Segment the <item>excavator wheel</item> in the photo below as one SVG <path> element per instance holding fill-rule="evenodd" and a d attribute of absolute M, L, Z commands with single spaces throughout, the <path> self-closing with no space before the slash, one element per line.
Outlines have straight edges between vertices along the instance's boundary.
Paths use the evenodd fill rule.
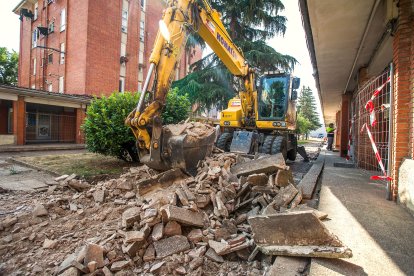
<path fill-rule="evenodd" d="M 282 154 L 285 160 L 287 159 L 287 146 L 285 137 L 281 136 L 276 136 L 274 140 L 272 145 L 271 154 L 283 153 Z"/>
<path fill-rule="evenodd" d="M 261 153 L 270 154 L 271 154 L 272 146 L 273 143 L 275 139 L 275 136 L 271 135 L 268 136 L 267 135 L 264 141 L 261 149 Z"/>
<path fill-rule="evenodd" d="M 295 135 L 294 134 L 290 134 L 291 143 L 293 147 L 292 149 L 287 152 L 287 158 L 292 161 L 294 161 L 296 160 L 297 152 L 297 139 Z"/>
<path fill-rule="evenodd" d="M 229 152 L 230 150 L 231 143 L 233 138 L 233 133 L 224 132 L 218 139 L 217 142 L 217 147 L 225 151 L 225 152 Z"/>

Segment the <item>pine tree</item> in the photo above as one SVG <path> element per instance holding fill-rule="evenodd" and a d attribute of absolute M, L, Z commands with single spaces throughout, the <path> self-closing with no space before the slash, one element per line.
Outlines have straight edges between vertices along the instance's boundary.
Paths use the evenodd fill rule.
<path fill-rule="evenodd" d="M 306 124 L 306 127 L 302 126 L 300 131 L 303 132 L 300 134 L 305 134 L 307 139 L 310 131 L 315 130 L 321 126 L 321 124 L 319 120 L 319 116 L 317 112 L 317 108 L 315 99 L 312 90 L 308 87 L 303 86 L 301 92 L 298 104 L 298 113 L 301 118 L 306 118 L 309 122 L 309 124 Z"/>
<path fill-rule="evenodd" d="M 253 1 L 243 0 L 211 0 L 211 6 L 222 14 L 221 19 L 236 45 L 241 48 L 247 61 L 251 67 L 257 68 L 262 72 L 280 69 L 288 71 L 292 70 L 297 61 L 294 57 L 281 54 L 264 42 L 269 39 L 277 35 L 285 35 L 287 18 L 278 14 L 285 9 L 281 0 L 257 0 Z M 215 54 L 212 53 L 192 65 L 193 72 L 183 79 L 174 83 L 174 86 L 179 87 L 181 92 L 189 95 L 190 101 L 193 103 L 197 102 L 204 108 L 208 108 L 212 106 L 225 107 L 229 99 L 232 98 L 239 89 L 240 84 L 231 74 Z M 193 46 L 199 44 L 204 48 L 205 44 L 197 34 L 193 34 L 190 38 L 187 45 Z"/>

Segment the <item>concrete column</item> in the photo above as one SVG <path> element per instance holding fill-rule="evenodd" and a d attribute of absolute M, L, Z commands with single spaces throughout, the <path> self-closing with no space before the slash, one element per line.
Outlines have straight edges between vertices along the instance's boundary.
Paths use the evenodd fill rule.
<path fill-rule="evenodd" d="M 13 133 L 15 137 L 16 144 L 19 145 L 24 145 L 25 143 L 26 121 L 26 104 L 24 100 L 24 97 L 20 96 L 19 96 L 17 101 L 13 101 Z"/>
<path fill-rule="evenodd" d="M 340 150 L 340 138 L 342 134 L 342 128 L 341 115 L 341 111 L 337 111 L 336 115 L 336 119 L 335 128 L 336 128 L 335 132 L 334 145 L 336 150 Z"/>
<path fill-rule="evenodd" d="M 347 156 L 349 135 L 349 113 L 350 109 L 351 95 L 347 93 L 348 94 L 342 95 L 341 111 L 340 118 L 341 122 L 341 126 L 340 137 L 338 135 L 340 147 L 340 155 L 341 157 L 345 157 Z"/>
<path fill-rule="evenodd" d="M 82 132 L 81 127 L 86 117 L 86 113 L 85 109 L 81 108 L 77 108 L 76 111 L 76 144 L 83 144 L 85 143 L 85 139 L 83 131 Z"/>

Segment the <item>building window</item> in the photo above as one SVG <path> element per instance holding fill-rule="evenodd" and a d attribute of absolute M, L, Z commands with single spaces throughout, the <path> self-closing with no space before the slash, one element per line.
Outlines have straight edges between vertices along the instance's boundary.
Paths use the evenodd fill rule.
<path fill-rule="evenodd" d="M 38 5 L 37 1 L 34 5 L 34 12 L 33 19 L 34 21 L 37 20 L 38 16 Z"/>
<path fill-rule="evenodd" d="M 50 22 L 52 23 L 49 23 L 48 28 L 48 32 L 49 34 L 54 32 L 54 26 L 55 28 L 54 24 L 55 26 L 54 22 Z"/>
<path fill-rule="evenodd" d="M 64 78 L 65 77 L 61 76 L 59 78 L 59 93 L 64 93 Z"/>
<path fill-rule="evenodd" d="M 60 57 L 60 64 L 64 64 L 65 62 L 65 43 L 61 43 L 60 46 L 60 52 L 61 50 Z"/>
<path fill-rule="evenodd" d="M 37 47 L 37 43 L 39 38 L 39 31 L 37 27 L 33 32 L 32 35 L 32 48 L 33 48 Z"/>
<path fill-rule="evenodd" d="M 48 54 L 48 64 L 53 64 L 53 53 L 49 53 L 51 54 Z"/>
<path fill-rule="evenodd" d="M 144 42 L 145 38 L 145 23 L 144 21 L 140 21 L 140 41 Z"/>
<path fill-rule="evenodd" d="M 36 85 L 34 83 L 31 87 L 31 89 L 36 89 Z"/>
<path fill-rule="evenodd" d="M 145 0 L 140 0 L 141 2 L 141 7 L 144 11 L 145 9 Z"/>
<path fill-rule="evenodd" d="M 53 92 L 53 86 L 51 82 L 49 85 L 48 83 L 48 92 Z"/>
<path fill-rule="evenodd" d="M 123 77 L 121 77 L 119 81 L 119 92 L 124 92 L 125 86 L 125 78 Z"/>
<path fill-rule="evenodd" d="M 60 19 L 60 32 L 64 31 L 66 28 L 66 10 L 64 9 L 61 10 Z"/>
<path fill-rule="evenodd" d="M 37 61 L 35 57 L 33 60 L 33 73 L 34 77 L 36 75 L 36 71 Z"/>
<path fill-rule="evenodd" d="M 138 82 L 138 92 L 141 92 L 142 88 L 142 82 Z"/>
<path fill-rule="evenodd" d="M 127 10 L 123 10 L 122 13 L 122 26 L 121 28 L 122 32 L 127 33 L 128 21 L 128 12 Z"/>
<path fill-rule="evenodd" d="M 13 108 L 8 108 L 8 132 L 9 134 L 13 133 Z"/>

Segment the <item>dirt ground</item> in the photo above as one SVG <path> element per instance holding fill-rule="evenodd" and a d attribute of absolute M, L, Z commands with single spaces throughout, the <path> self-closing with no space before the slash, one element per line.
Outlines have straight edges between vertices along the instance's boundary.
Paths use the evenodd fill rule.
<path fill-rule="evenodd" d="M 97 203 L 94 193 L 95 187 L 86 192 L 80 192 L 72 189 L 59 187 L 51 175 L 18 165 L 10 164 L 4 156 L 0 156 L 0 275 L 52 275 L 57 273 L 57 268 L 67 256 L 88 243 L 98 243 L 109 250 L 105 254 L 111 254 L 111 250 L 114 246 L 114 238 L 119 237 L 120 217 L 132 202 L 125 194 L 116 189 L 110 195 L 113 200 L 102 203 Z M 243 263 L 238 262 L 236 258 L 220 265 L 214 262 L 204 263 L 204 275 L 256 275 L 261 272 L 263 264 L 255 262 L 246 269 Z M 286 163 L 292 170 L 296 185 L 312 165 L 312 161 L 306 164 L 299 155 L 296 161 Z M 315 157 L 319 152 L 320 142 L 311 142 L 305 145 L 310 156 Z M 33 210 L 40 202 L 47 208 L 47 215 L 33 216 Z M 67 162 L 57 155 L 55 160 L 47 165 L 57 171 L 59 166 L 53 163 Z M 33 162 L 45 160 L 44 156 L 33 156 L 24 158 Z M 134 270 L 135 276 L 149 270 L 148 264 L 143 264 L 144 268 Z M 146 172 L 146 177 L 151 177 L 151 172 Z M 77 156 L 89 156 L 83 152 Z M 12 189 L 20 185 L 23 189 Z M 271 264 L 271 258 L 264 261 Z M 129 275 L 119 272 L 115 275 Z M 116 251 L 115 256 L 120 254 Z M 110 262 L 118 261 L 115 259 Z"/>

